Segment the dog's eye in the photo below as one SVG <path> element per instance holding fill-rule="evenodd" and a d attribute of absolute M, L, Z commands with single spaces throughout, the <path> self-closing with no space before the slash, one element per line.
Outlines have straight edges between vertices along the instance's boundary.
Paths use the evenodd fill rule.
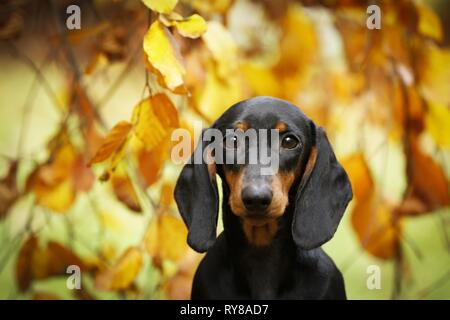
<path fill-rule="evenodd" d="M 281 146 L 286 149 L 292 149 L 296 148 L 299 144 L 299 139 L 292 135 L 287 135 L 282 139 Z"/>

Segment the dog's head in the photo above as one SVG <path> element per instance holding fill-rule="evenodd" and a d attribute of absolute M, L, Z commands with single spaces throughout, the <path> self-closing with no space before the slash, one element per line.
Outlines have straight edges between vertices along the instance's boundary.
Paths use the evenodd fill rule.
<path fill-rule="evenodd" d="M 216 180 L 216 173 L 220 175 L 229 196 L 227 200 L 232 213 L 240 218 L 244 232 L 251 243 L 262 246 L 270 243 L 270 236 L 276 233 L 277 225 L 276 221 L 285 213 L 289 204 L 293 208 L 292 229 L 293 240 L 299 248 L 310 249 L 320 246 L 333 236 L 348 203 L 352 197 L 351 185 L 345 171 L 337 161 L 323 129 L 318 127 L 296 107 L 285 101 L 268 97 L 258 97 L 243 101 L 231 107 L 208 129 L 204 130 L 196 149 L 189 162 L 182 170 L 175 189 L 175 198 L 181 214 L 189 229 L 188 244 L 200 253 L 205 251 L 215 242 L 219 201 Z M 274 160 L 276 167 L 268 170 L 268 163 L 263 159 Z M 216 148 L 209 148 L 213 143 Z M 219 134 L 208 134 L 212 131 Z"/>

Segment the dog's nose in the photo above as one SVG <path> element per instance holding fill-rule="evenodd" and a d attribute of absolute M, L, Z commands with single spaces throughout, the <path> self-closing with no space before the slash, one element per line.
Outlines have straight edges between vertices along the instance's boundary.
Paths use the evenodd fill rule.
<path fill-rule="evenodd" d="M 252 185 L 244 188 L 242 192 L 242 200 L 246 208 L 250 211 L 262 211 L 266 209 L 270 204 L 272 200 L 272 192 L 270 188 L 265 186 L 258 186 Z"/>

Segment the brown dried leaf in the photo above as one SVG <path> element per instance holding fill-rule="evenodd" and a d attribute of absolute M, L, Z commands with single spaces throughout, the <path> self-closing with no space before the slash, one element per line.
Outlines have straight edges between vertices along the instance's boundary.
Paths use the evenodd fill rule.
<path fill-rule="evenodd" d="M 140 205 L 139 200 L 131 180 L 126 173 L 114 173 L 111 178 L 111 181 L 113 188 L 114 193 L 118 200 L 125 204 L 130 210 L 141 213 L 142 209 Z"/>
<path fill-rule="evenodd" d="M 0 219 L 4 217 L 8 212 L 9 208 L 13 205 L 20 195 L 16 183 L 16 179 L 17 169 L 18 165 L 16 161 L 13 161 L 10 165 L 8 172 L 5 177 L 0 180 Z"/>
<path fill-rule="evenodd" d="M 73 265 L 79 266 L 82 271 L 89 270 L 89 267 L 74 253 L 57 242 L 49 241 L 45 247 L 39 247 L 37 239 L 34 235 L 31 235 L 25 242 L 19 252 L 16 265 L 16 277 L 19 289 L 22 291 L 26 291 L 33 280 L 45 279 L 52 276 L 65 275 L 68 266 Z"/>

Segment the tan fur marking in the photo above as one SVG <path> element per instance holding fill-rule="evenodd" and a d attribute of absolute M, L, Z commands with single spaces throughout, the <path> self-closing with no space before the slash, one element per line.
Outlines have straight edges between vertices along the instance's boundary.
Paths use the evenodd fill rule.
<path fill-rule="evenodd" d="M 241 198 L 243 174 L 244 170 L 240 170 L 239 172 L 227 171 L 224 172 L 226 181 L 230 189 L 229 204 L 233 213 L 238 216 L 242 216 L 245 214 L 246 210 Z"/>
<path fill-rule="evenodd" d="M 317 157 L 317 150 L 315 146 L 313 146 L 311 150 L 309 158 L 307 163 L 303 172 L 302 180 L 300 186 L 302 188 L 308 178 L 311 174 L 313 169 L 314 168 Z"/>
<path fill-rule="evenodd" d="M 243 131 L 245 131 L 249 129 L 249 127 L 248 123 L 247 123 L 243 121 L 240 122 L 239 122 L 235 125 L 235 129 L 239 129 Z"/>
<path fill-rule="evenodd" d="M 275 126 L 274 129 L 276 129 L 280 131 L 281 132 L 283 132 L 287 130 L 287 126 L 284 122 L 278 121 Z"/>
<path fill-rule="evenodd" d="M 244 218 L 242 222 L 244 232 L 248 241 L 252 244 L 259 247 L 268 246 L 272 241 L 278 230 L 278 222 L 274 219 L 262 219 L 256 222 L 252 219 L 248 218 Z"/>
<path fill-rule="evenodd" d="M 289 200 L 289 191 L 295 179 L 295 172 L 280 172 L 272 177 L 272 189 L 273 195 L 272 202 L 269 208 L 268 212 L 270 216 L 275 217 L 279 217 L 283 215 L 288 204 Z"/>
<path fill-rule="evenodd" d="M 211 152 L 210 150 L 207 154 L 207 167 L 210 177 L 211 180 L 214 181 L 216 180 L 216 165 L 211 154 Z"/>

